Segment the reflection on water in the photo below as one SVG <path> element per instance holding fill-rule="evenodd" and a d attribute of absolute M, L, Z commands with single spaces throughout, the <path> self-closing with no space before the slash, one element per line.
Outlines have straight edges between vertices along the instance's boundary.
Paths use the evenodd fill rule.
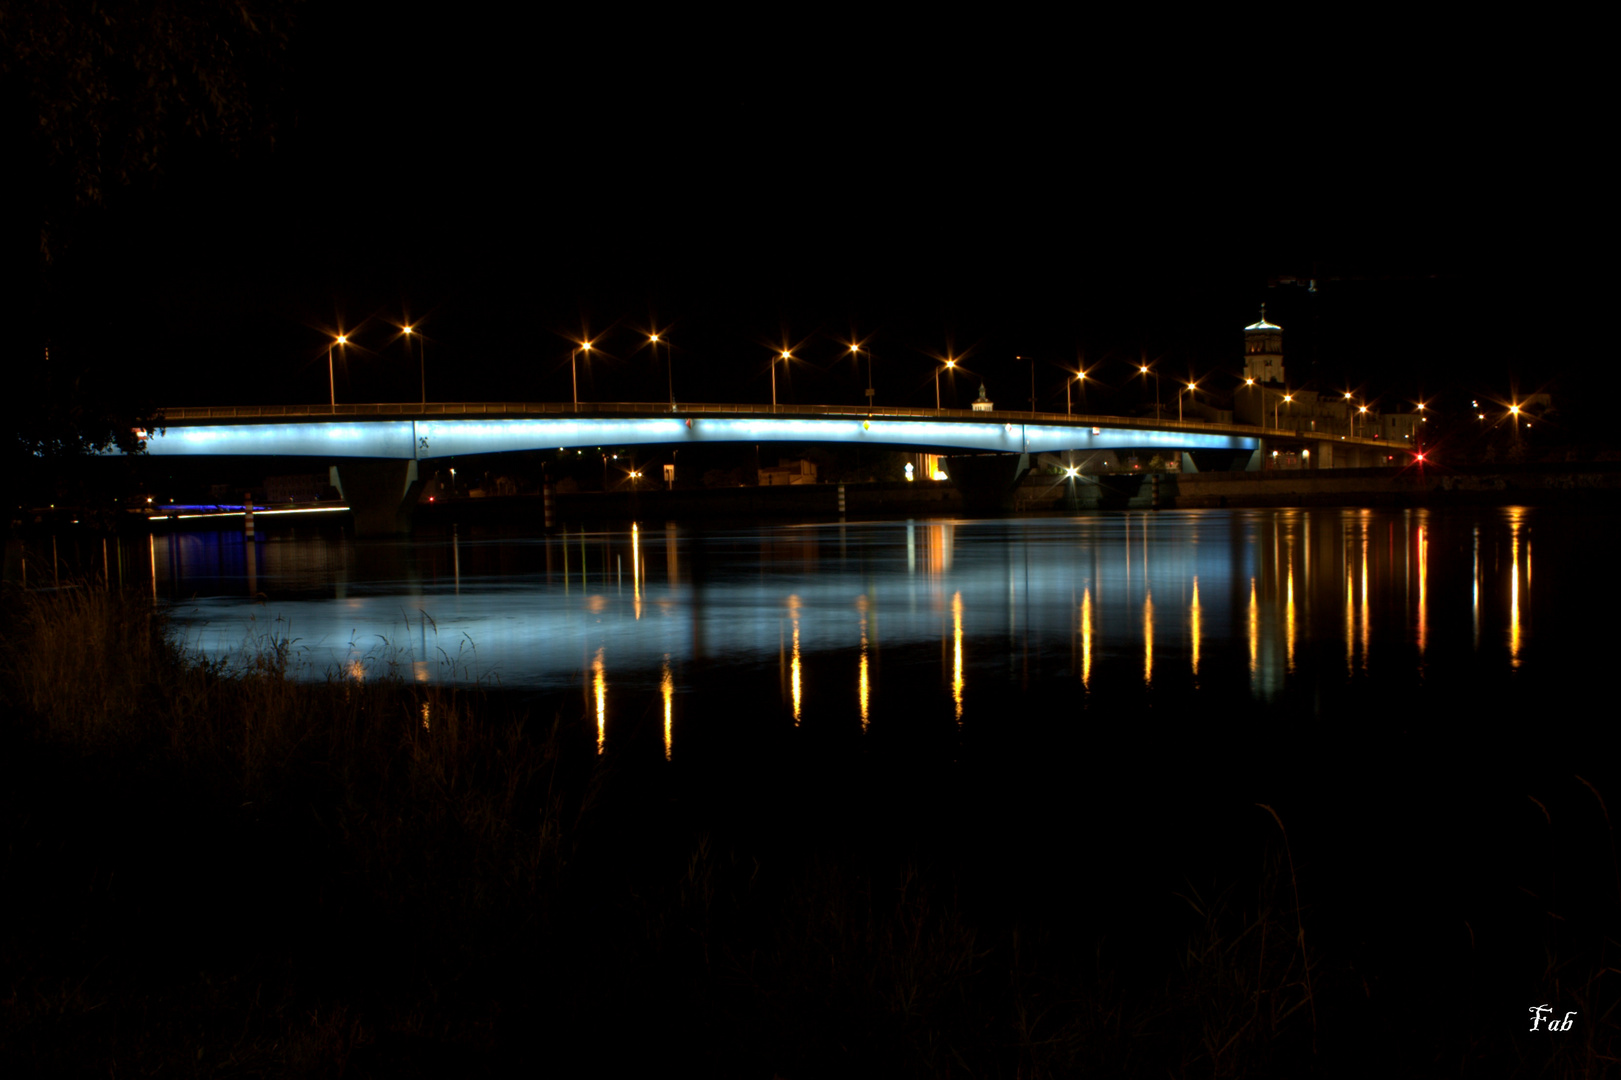
<path fill-rule="evenodd" d="M 1513 670 L 1533 666 L 1539 653 L 1532 614 L 1531 542 L 1546 512 L 1518 510 L 1442 515 L 1422 510 L 1140 512 L 1064 519 L 775 526 L 707 533 L 666 525 L 660 543 L 639 524 L 620 530 L 571 529 L 549 535 L 453 530 L 408 541 L 356 541 L 338 533 L 158 535 L 147 544 L 154 594 L 169 600 L 178 634 L 196 651 L 227 661 L 279 640 L 306 677 L 370 678 L 390 674 L 424 683 L 486 682 L 541 690 L 583 685 L 600 750 L 607 746 L 608 687 L 662 699 L 664 754 L 672 755 L 674 706 L 697 664 L 712 670 L 779 671 L 784 711 L 800 724 L 843 715 L 865 731 L 890 709 L 939 710 L 960 722 L 1008 700 L 996 684 L 1071 676 L 1082 693 L 1130 684 L 1150 692 L 1237 676 L 1260 701 L 1275 698 L 1292 678 L 1375 679 L 1381 665 L 1422 665 L 1460 644 Z M 1315 670 L 1343 644 L 1343 669 Z M 1544 528 L 1557 569 L 1561 530 Z M 986 688 L 969 708 L 965 688 L 970 678 Z M 625 704 L 627 721 L 643 707 Z"/>
<path fill-rule="evenodd" d="M 802 694 L 799 615 L 800 601 L 798 595 L 789 595 L 788 600 L 788 607 L 792 624 L 791 679 L 791 688 L 794 724 L 799 724 L 802 718 Z"/>
<path fill-rule="evenodd" d="M 1081 616 L 1082 648 L 1082 682 L 1084 688 L 1090 689 L 1091 684 L 1093 621 L 1091 590 L 1088 586 L 1083 592 Z"/>
<path fill-rule="evenodd" d="M 1287 671 L 1293 673 L 1295 669 L 1296 616 L 1294 592 L 1294 571 L 1293 560 L 1294 552 L 1292 542 L 1287 551 L 1289 558 L 1287 569 L 1285 610 L 1286 616 L 1286 647 Z"/>
<path fill-rule="evenodd" d="M 869 698 L 870 692 L 867 624 L 868 620 L 868 601 L 866 595 L 857 596 L 857 604 L 860 615 L 860 642 L 858 696 L 862 730 L 866 731 L 869 725 Z"/>
<path fill-rule="evenodd" d="M 673 748 L 673 709 L 674 687 L 673 675 L 670 666 L 670 656 L 666 654 L 662 665 L 660 686 L 663 708 L 663 727 L 665 758 L 671 760 Z"/>
<path fill-rule="evenodd" d="M 1416 629 L 1416 647 L 1421 659 L 1425 651 L 1427 636 L 1428 604 L 1427 590 L 1428 576 L 1428 541 L 1425 524 L 1420 523 L 1417 528 L 1419 594 Z"/>
<path fill-rule="evenodd" d="M 960 725 L 962 720 L 964 679 L 963 664 L 963 606 L 962 595 L 960 591 L 954 593 L 952 603 L 953 625 L 953 665 L 952 688 L 956 719 Z"/>
<path fill-rule="evenodd" d="M 1189 616 L 1190 620 L 1192 646 L 1191 659 L 1191 670 L 1193 675 L 1197 676 L 1199 667 L 1201 627 L 1201 612 L 1199 603 L 1198 578 L 1194 576 L 1192 586 L 1192 599 Z"/>
<path fill-rule="evenodd" d="M 594 692 L 597 727 L 597 748 L 599 755 L 604 750 L 606 736 L 606 682 L 604 666 L 604 648 L 599 647 L 591 663 L 592 679 L 592 687 Z"/>
<path fill-rule="evenodd" d="M 1145 584 L 1143 607 L 1144 667 L 1143 679 L 1146 684 L 1151 684 L 1152 680 L 1153 660 L 1153 642 L 1154 634 L 1153 607 L 1151 591 Z"/>

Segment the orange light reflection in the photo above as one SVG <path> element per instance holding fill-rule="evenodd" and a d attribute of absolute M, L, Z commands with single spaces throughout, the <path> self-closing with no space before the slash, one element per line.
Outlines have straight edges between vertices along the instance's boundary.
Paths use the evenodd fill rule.
<path fill-rule="evenodd" d="M 952 607 L 954 628 L 953 637 L 953 696 L 956 719 L 960 727 L 962 722 L 964 681 L 963 673 L 962 617 L 963 607 L 961 594 L 958 590 L 953 596 Z"/>
<path fill-rule="evenodd" d="M 599 755 L 603 753 L 605 747 L 606 687 L 604 667 L 604 649 L 599 647 L 592 663 L 594 693 L 598 736 L 597 747 Z"/>
<path fill-rule="evenodd" d="M 1082 670 L 1083 688 L 1089 689 L 1092 654 L 1093 616 L 1090 589 L 1084 590 L 1081 611 L 1082 650 Z"/>
<path fill-rule="evenodd" d="M 1199 669 L 1201 633 L 1201 609 L 1199 601 L 1198 579 L 1196 575 L 1193 579 L 1192 599 L 1190 611 L 1190 619 L 1192 639 L 1191 664 L 1191 670 L 1193 675 L 1197 676 Z"/>
<path fill-rule="evenodd" d="M 667 761 L 671 759 L 673 747 L 673 675 L 670 667 L 668 653 L 666 654 L 662 670 L 661 687 L 663 706 L 665 756 Z"/>

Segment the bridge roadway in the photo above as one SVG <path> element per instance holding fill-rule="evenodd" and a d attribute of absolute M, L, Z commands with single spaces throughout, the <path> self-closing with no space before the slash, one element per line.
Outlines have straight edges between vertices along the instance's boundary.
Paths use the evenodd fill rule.
<path fill-rule="evenodd" d="M 748 405 L 595 403 L 578 407 L 555 403 L 433 403 L 290 406 L 178 407 L 164 410 L 162 428 L 145 436 L 147 453 L 157 456 L 295 456 L 328 460 L 333 481 L 352 509 L 358 535 L 405 532 L 420 483 L 418 462 L 451 457 L 543 449 L 649 445 L 678 446 L 705 442 L 862 443 L 958 455 L 948 470 L 958 487 L 994 493 L 1014 483 L 1034 454 L 1134 449 L 1250 452 L 1249 468 L 1258 468 L 1266 439 L 1297 446 L 1310 442 L 1388 448 L 1377 441 L 1218 423 L 1024 412 L 793 405 L 776 408 Z M 1315 454 L 1313 463 L 1325 467 L 1352 456 L 1343 451 Z M 1007 455 L 980 459 L 975 454 Z"/>
<path fill-rule="evenodd" d="M 1322 454 L 1325 467 L 1354 447 L 1389 451 L 1380 440 L 1194 420 L 1181 421 L 1004 410 L 989 411 L 860 406 L 681 404 L 674 411 L 662 404 L 592 403 L 575 407 L 566 403 L 413 403 L 336 405 L 177 407 L 163 410 L 164 427 L 146 439 L 149 455 L 295 456 L 413 460 L 552 448 L 684 444 L 700 442 L 858 442 L 923 450 L 1028 453 L 1133 449 L 1255 451 L 1265 442 L 1295 446 L 1337 444 L 1343 452 Z"/>

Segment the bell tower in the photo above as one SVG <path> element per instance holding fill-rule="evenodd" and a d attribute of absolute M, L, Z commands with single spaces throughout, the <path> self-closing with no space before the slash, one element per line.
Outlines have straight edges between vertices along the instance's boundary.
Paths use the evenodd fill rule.
<path fill-rule="evenodd" d="M 1254 379 L 1257 383 L 1283 385 L 1285 381 L 1283 364 L 1282 327 L 1267 321 L 1265 317 L 1265 305 L 1261 304 L 1261 319 L 1244 328 L 1245 340 L 1244 375 L 1246 379 Z"/>

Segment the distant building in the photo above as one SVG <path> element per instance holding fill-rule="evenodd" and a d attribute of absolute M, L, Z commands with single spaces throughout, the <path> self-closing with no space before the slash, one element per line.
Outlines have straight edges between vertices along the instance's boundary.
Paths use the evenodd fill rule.
<path fill-rule="evenodd" d="M 992 401 L 987 398 L 986 386 L 982 383 L 979 389 L 979 395 L 977 400 L 973 402 L 971 407 L 973 411 L 992 411 L 994 406 Z"/>
<path fill-rule="evenodd" d="M 1412 445 L 1422 444 L 1421 426 L 1425 421 L 1421 414 L 1415 413 L 1389 413 L 1380 415 L 1377 429 L 1380 437 L 1387 440 Z"/>
<path fill-rule="evenodd" d="M 773 468 L 762 468 L 758 470 L 758 485 L 763 486 L 785 486 L 811 484 L 817 483 L 817 467 L 813 462 L 801 459 L 779 459 L 778 465 Z"/>

